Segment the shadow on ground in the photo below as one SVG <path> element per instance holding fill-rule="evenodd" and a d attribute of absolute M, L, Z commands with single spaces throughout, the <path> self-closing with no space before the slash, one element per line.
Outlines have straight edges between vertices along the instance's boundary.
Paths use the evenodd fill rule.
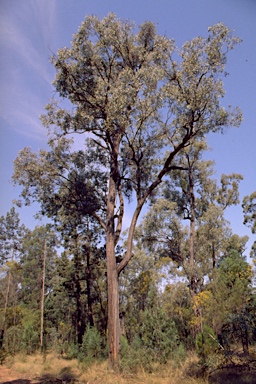
<path fill-rule="evenodd" d="M 65 367 L 67 368 L 62 369 L 61 373 L 56 377 L 52 375 L 48 374 L 42 375 L 44 376 L 37 377 L 33 379 L 17 379 L 4 382 L 0 384 L 64 384 L 62 383 L 69 384 L 79 384 L 79 381 L 76 376 L 72 373 L 70 367 Z"/>
<path fill-rule="evenodd" d="M 22 379 L 16 379 L 18 380 L 5 381 L 1 383 L 3 384 L 31 384 L 31 381 L 30 380 Z"/>
<path fill-rule="evenodd" d="M 220 369 L 215 371 L 210 374 L 208 380 L 209 384 L 255 384 L 256 382 L 256 371 L 255 369 L 251 369 L 247 367 L 242 366 L 240 367 L 229 367 Z"/>

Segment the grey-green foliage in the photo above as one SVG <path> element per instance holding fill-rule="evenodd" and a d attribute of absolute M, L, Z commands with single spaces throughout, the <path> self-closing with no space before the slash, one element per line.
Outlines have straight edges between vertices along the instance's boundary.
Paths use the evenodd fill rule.
<path fill-rule="evenodd" d="M 245 197 L 243 201 L 243 205 L 244 219 L 244 224 L 248 225 L 251 229 L 252 233 L 255 234 L 256 232 L 256 192 L 254 192 L 250 195 Z M 251 253 L 251 257 L 256 257 L 256 242 L 255 240 L 252 246 Z"/>
<path fill-rule="evenodd" d="M 210 177 L 213 173 L 212 163 L 200 160 L 201 152 L 205 147 L 204 143 L 196 143 L 195 148 L 186 149 L 178 155 L 184 167 L 182 173 L 174 173 L 165 184 L 163 188 L 163 196 L 156 199 L 145 216 L 140 226 L 141 238 L 144 248 L 163 260 L 170 263 L 170 270 L 173 274 L 185 276 L 188 280 L 191 288 L 194 279 L 194 293 L 198 291 L 205 277 L 212 279 L 213 271 L 216 267 L 219 260 L 226 252 L 232 233 L 224 216 L 225 209 L 231 205 L 239 203 L 239 197 L 238 186 L 242 176 L 238 174 L 222 175 L 219 187 L 216 181 Z M 188 219 L 190 226 L 185 225 L 184 219 Z"/>
<path fill-rule="evenodd" d="M 119 159 L 118 176 L 123 178 L 122 186 L 134 188 L 140 198 L 152 181 L 163 166 L 158 160 L 160 148 L 165 148 L 171 157 L 163 160 L 167 169 L 173 159 L 172 152 L 178 152 L 180 144 L 182 148 L 189 138 L 203 134 L 211 130 L 216 131 L 227 125 L 239 124 L 240 114 L 236 112 L 230 113 L 220 106 L 219 99 L 224 95 L 222 82 L 216 78 L 223 72 L 226 61 L 226 52 L 234 46 L 239 40 L 233 37 L 228 29 L 221 23 L 209 28 L 209 38 L 196 38 L 184 45 L 180 51 L 181 63 L 170 58 L 175 50 L 174 41 L 157 35 L 154 24 L 147 22 L 141 25 L 139 32 L 135 35 L 133 22 L 119 20 L 115 15 L 110 14 L 101 21 L 95 16 L 87 17 L 72 41 L 72 47 L 60 49 L 58 54 L 52 58 L 57 71 L 54 84 L 60 96 L 68 99 L 75 108 L 70 111 L 58 107 L 58 101 L 50 103 L 47 107 L 48 115 L 43 116 L 43 122 L 48 126 L 55 124 L 60 136 L 69 132 L 92 132 L 96 136 L 93 142 L 109 161 L 114 154 L 114 143 L 119 143 Z M 167 111 L 167 118 L 161 114 L 163 106 Z"/>
<path fill-rule="evenodd" d="M 145 196 L 152 192 L 165 173 L 180 164 L 174 164 L 173 159 L 182 147 L 194 136 L 200 136 L 209 131 L 217 131 L 228 125 L 240 124 L 240 113 L 227 111 L 219 104 L 224 93 L 222 82 L 217 78 L 224 70 L 227 51 L 233 48 L 239 39 L 232 37 L 231 31 L 221 23 L 209 28 L 209 36 L 205 38 L 198 37 L 186 43 L 179 52 L 181 60 L 177 61 L 171 58 L 175 48 L 173 41 L 157 34 L 154 25 L 149 22 L 142 24 L 137 35 L 132 22 L 119 20 L 115 15 L 111 14 L 101 20 L 94 16 L 87 17 L 72 40 L 72 47 L 60 49 L 58 54 L 52 58 L 57 71 L 54 84 L 60 96 L 68 99 L 73 106 L 72 110 L 59 108 L 60 100 L 57 99 L 47 106 L 48 114 L 42 118 L 46 126 L 55 125 L 54 137 L 59 139 L 54 155 L 41 150 L 39 157 L 26 149 L 22 151 L 15 163 L 14 180 L 23 186 L 22 197 L 28 203 L 31 196 L 47 205 L 47 199 L 52 199 L 53 178 L 59 179 L 71 170 L 65 166 L 71 157 L 66 139 L 58 137 L 70 132 L 90 132 L 94 135 L 91 143 L 101 155 L 101 170 L 110 168 L 110 163 L 118 152 L 118 162 L 115 172 L 116 193 L 122 189 L 125 193 L 134 188 L 138 198 L 142 198 L 146 189 L 150 187 Z M 64 197 L 59 194 L 58 201 L 63 207 Z M 116 214 L 123 215 L 122 211 L 117 205 Z M 91 194 L 91 186 L 85 193 L 88 198 Z M 95 192 L 93 202 L 97 202 Z M 50 140 L 51 147 L 55 140 Z M 83 180 L 84 188 L 87 183 Z M 162 115 L 165 110 L 167 115 Z"/>

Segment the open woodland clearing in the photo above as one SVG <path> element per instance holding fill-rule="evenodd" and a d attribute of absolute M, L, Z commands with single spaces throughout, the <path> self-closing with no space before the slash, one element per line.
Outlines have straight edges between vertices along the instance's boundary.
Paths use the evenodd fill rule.
<path fill-rule="evenodd" d="M 221 370 L 215 370 L 207 377 L 195 377 L 200 375 L 200 369 L 198 364 L 198 359 L 195 354 L 191 354 L 181 365 L 175 366 L 171 362 L 164 365 L 156 366 L 152 373 L 147 373 L 142 368 L 135 373 L 127 372 L 118 373 L 108 369 L 107 361 L 101 362 L 95 362 L 87 366 L 81 364 L 75 359 L 66 359 L 55 354 L 51 353 L 43 357 L 40 353 L 32 356 L 19 355 L 14 358 L 9 356 L 3 366 L 0 366 L 0 380 L 1 384 L 52 384 L 56 383 L 91 384 L 139 384 L 202 384 L 206 383 L 213 384 L 221 383 L 230 384 L 254 384 L 256 376 L 256 362 L 248 358 L 247 363 L 241 359 L 239 365 L 238 361 L 232 367 L 228 365 Z"/>
<path fill-rule="evenodd" d="M 117 373 L 108 369 L 107 361 L 101 362 L 96 362 L 87 367 L 80 364 L 75 360 L 69 360 L 58 357 L 52 354 L 48 355 L 44 358 L 39 354 L 31 356 L 18 356 L 13 359 L 6 360 L 6 364 L 0 367 L 0 377 L 1 383 L 22 383 L 26 384 L 47 383 L 73 383 L 108 384 L 112 383 L 119 384 L 133 384 L 137 383 L 158 384 L 180 384 L 185 382 L 189 384 L 203 383 L 204 381 L 191 378 L 185 374 L 186 368 L 182 369 L 166 365 L 164 368 L 158 369 L 152 373 L 146 373 L 142 368 L 140 372 L 134 373 L 125 372 Z M 193 359 L 188 363 L 193 365 Z"/>

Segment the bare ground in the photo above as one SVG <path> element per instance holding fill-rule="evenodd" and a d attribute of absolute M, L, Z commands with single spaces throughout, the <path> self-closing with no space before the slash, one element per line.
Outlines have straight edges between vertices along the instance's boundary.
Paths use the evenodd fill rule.
<path fill-rule="evenodd" d="M 39 377 L 29 377 L 29 376 L 25 374 L 21 374 L 15 371 L 11 368 L 7 368 L 6 366 L 0 366 L 0 383 L 3 384 L 62 384 L 75 383 L 79 384 L 79 380 L 78 382 L 74 377 L 59 378 L 53 377 L 50 375 L 46 375 Z"/>
<path fill-rule="evenodd" d="M 4 366 L 0 366 L 0 383 L 3 384 L 9 383 L 10 384 L 31 384 L 38 383 L 32 379 L 28 378 L 22 377 L 23 376 Z"/>

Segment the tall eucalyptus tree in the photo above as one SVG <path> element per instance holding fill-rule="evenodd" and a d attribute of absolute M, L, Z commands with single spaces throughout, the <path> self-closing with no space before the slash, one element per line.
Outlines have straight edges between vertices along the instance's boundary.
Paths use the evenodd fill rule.
<path fill-rule="evenodd" d="M 94 16 L 87 17 L 73 38 L 71 48 L 61 48 L 52 60 L 57 72 L 54 83 L 55 90 L 59 96 L 47 106 L 47 113 L 42 119 L 46 127 L 54 126 L 54 134 L 57 139 L 69 134 L 78 133 L 89 139 L 94 149 L 100 153 L 103 161 L 101 169 L 107 174 L 104 216 L 97 205 L 90 213 L 104 229 L 106 238 L 107 277 L 108 283 L 108 319 L 109 359 L 112 367 L 118 366 L 119 356 L 119 327 L 118 276 L 131 259 L 133 238 L 136 224 L 143 206 L 151 194 L 159 185 L 166 174 L 181 167 L 176 161 L 176 156 L 180 150 L 192 143 L 191 138 L 202 137 L 209 132 L 221 131 L 226 126 L 239 125 L 241 118 L 239 110 L 225 110 L 220 104 L 220 99 L 225 95 L 221 78 L 224 71 L 227 53 L 239 40 L 221 23 L 209 28 L 209 34 L 207 38 L 198 37 L 184 44 L 179 52 L 180 58 L 176 62 L 173 57 L 175 50 L 174 42 L 166 37 L 158 35 L 154 25 L 150 22 L 143 23 L 136 33 L 133 22 L 119 20 L 113 13 L 100 20 Z M 125 196 L 133 197 L 136 206 L 132 210 L 126 252 L 121 261 L 117 262 L 115 250 L 120 238 L 126 206 Z M 30 182 L 30 187 L 34 187 L 25 175 L 27 163 L 20 155 L 16 162 L 16 180 L 23 185 Z M 67 102 L 61 107 L 62 100 L 69 100 L 70 110 Z"/>

